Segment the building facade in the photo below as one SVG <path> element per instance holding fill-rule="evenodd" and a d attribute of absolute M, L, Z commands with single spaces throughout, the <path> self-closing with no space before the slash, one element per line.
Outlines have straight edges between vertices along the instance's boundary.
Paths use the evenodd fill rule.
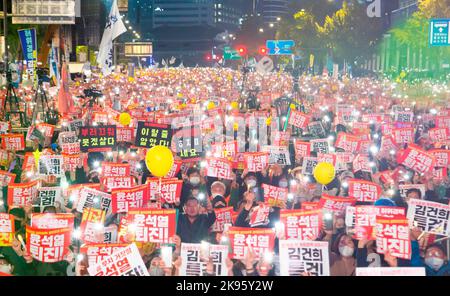
<path fill-rule="evenodd" d="M 278 21 L 276 20 L 285 16 L 289 13 L 289 0 L 260 0 L 258 3 L 258 12 L 263 16 L 264 22 L 264 23 L 268 24 L 275 23 Z"/>

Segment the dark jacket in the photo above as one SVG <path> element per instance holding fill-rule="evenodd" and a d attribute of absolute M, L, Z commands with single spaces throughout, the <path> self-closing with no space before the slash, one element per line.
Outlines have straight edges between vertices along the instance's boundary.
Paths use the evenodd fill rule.
<path fill-rule="evenodd" d="M 181 242 L 186 243 L 199 243 L 203 240 L 208 240 L 209 229 L 214 223 L 216 219 L 216 216 L 213 210 L 213 212 L 206 214 L 199 215 L 193 223 L 190 222 L 188 218 L 185 214 L 179 215 L 177 227 L 177 234 L 181 237 Z"/>
<path fill-rule="evenodd" d="M 445 264 L 438 270 L 437 271 L 425 264 L 423 259 L 420 256 L 420 252 L 419 245 L 417 241 L 412 241 L 412 246 L 411 253 L 412 251 L 411 262 L 411 266 L 414 267 L 425 267 L 426 275 L 429 276 L 450 276 L 450 263 L 448 262 Z"/>

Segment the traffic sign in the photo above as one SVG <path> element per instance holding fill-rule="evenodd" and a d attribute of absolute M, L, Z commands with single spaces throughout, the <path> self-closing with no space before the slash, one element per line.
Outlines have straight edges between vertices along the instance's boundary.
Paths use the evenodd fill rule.
<path fill-rule="evenodd" d="M 241 60 L 241 57 L 239 53 L 235 50 L 229 47 L 224 47 L 224 54 L 223 56 L 224 60 Z"/>
<path fill-rule="evenodd" d="M 434 19 L 430 21 L 430 45 L 433 46 L 450 46 L 450 19 Z"/>
<path fill-rule="evenodd" d="M 293 53 L 292 49 L 295 45 L 295 42 L 292 40 L 267 40 L 266 42 L 266 46 L 268 49 L 268 54 L 271 55 L 292 55 Z"/>

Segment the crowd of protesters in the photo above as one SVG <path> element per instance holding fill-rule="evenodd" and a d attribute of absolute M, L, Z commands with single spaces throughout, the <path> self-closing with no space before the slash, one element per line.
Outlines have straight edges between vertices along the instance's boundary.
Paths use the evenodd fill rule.
<path fill-rule="evenodd" d="M 84 119 L 83 126 L 120 125 L 118 115 L 124 111 L 133 115 L 130 126 L 136 131 L 138 121 L 156 122 L 162 118 L 189 117 L 196 110 L 202 110 L 204 120 L 218 116 L 223 124 L 238 117 L 254 116 L 263 118 L 263 127 L 245 127 L 245 143 L 236 143 L 241 149 L 233 154 L 249 152 L 252 130 L 265 129 L 269 135 L 268 146 L 285 146 L 290 160 L 286 163 L 271 163 L 256 171 L 240 166 L 233 167 L 231 178 L 209 177 L 204 166 L 212 143 L 203 143 L 203 152 L 198 159 L 182 159 L 172 147 L 175 160 L 183 163 L 182 167 L 174 177 L 182 181 L 181 190 L 174 203 L 161 202 L 159 194 L 149 197 L 163 209 L 177 209 L 176 234 L 169 239 L 172 250 L 172 267 L 164 263 L 161 244 L 153 242 L 140 242 L 137 246 L 150 276 L 176 276 L 181 274 L 183 244 L 227 245 L 233 254 L 228 232 L 229 227 L 273 229 L 276 235 L 272 256 L 263 256 L 248 246 L 240 259 L 226 258 L 227 274 L 237 276 L 281 276 L 279 242 L 286 239 L 286 233 L 278 231 L 280 215 L 284 210 L 308 211 L 306 205 L 312 204 L 319 209 L 324 195 L 352 199 L 348 184 L 353 179 L 377 184 L 381 189 L 375 201 L 356 201 L 353 206 L 367 206 L 404 208 L 406 213 L 411 200 L 423 200 L 446 206 L 446 221 L 440 230 L 431 231 L 411 222 L 408 228 L 409 258 L 401 258 L 387 250 L 379 253 L 376 239 L 371 235 L 356 240 L 354 225 L 349 225 L 346 208 L 332 214 L 331 222 L 320 224 L 319 232 L 310 241 L 328 242 L 328 267 L 330 276 L 355 276 L 357 268 L 396 267 L 423 267 L 427 276 L 450 276 L 450 269 L 447 238 L 450 233 L 449 201 L 450 191 L 447 169 L 449 165 L 449 156 L 431 154 L 432 150 L 449 151 L 450 105 L 425 98 L 421 101 L 397 95 L 389 82 L 362 78 L 337 80 L 332 78 L 303 76 L 299 78 L 298 89 L 294 89 L 292 77 L 284 72 L 265 75 L 250 72 L 242 86 L 243 74 L 229 69 L 196 68 L 192 69 L 161 69 L 138 72 L 135 78 L 116 73 L 108 77 L 94 77 L 89 81 L 75 81 L 70 84 L 70 101 L 53 105 L 66 107 L 52 135 L 46 139 L 32 139 L 23 151 L 10 151 L 2 142 L 2 172 L 14 174 L 15 180 L 2 182 L 3 189 L 0 201 L 0 213 L 12 214 L 14 230 L 10 244 L 0 241 L 0 274 L 22 276 L 89 276 L 89 254 L 83 251 L 92 242 L 86 243 L 73 232 L 81 228 L 83 212 L 77 206 L 78 196 L 67 196 L 67 189 L 78 184 L 87 185 L 98 184 L 100 192 L 111 193 L 101 181 L 103 163 L 130 164 L 134 187 L 141 186 L 153 178 L 145 162 L 145 149 L 134 146 L 134 142 L 120 142 L 107 152 L 78 152 L 80 161 L 76 168 L 55 179 L 38 175 L 36 166 L 25 162 L 27 154 L 40 150 L 40 155 L 66 155 L 57 139 L 63 127 L 75 119 Z M 73 214 L 74 220 L 69 249 L 59 262 L 43 262 L 30 251 L 28 231 L 33 215 L 44 212 L 49 216 L 62 213 Z M 28 184 L 38 179 L 38 187 L 62 187 L 62 200 L 43 207 L 35 194 L 30 202 L 22 205 L 11 204 L 11 184 Z M 331 157 L 337 173 L 329 184 L 319 184 L 311 172 L 305 171 L 304 162 L 307 157 Z M 103 243 L 103 228 L 117 233 L 107 244 L 134 244 L 133 235 L 127 233 L 118 240 L 122 219 L 128 214 L 108 212 L 97 234 L 99 243 Z M 287 199 L 271 206 L 263 222 L 255 226 L 250 222 L 252 214 L 268 203 L 263 184 L 287 190 Z M 432 167 L 425 169 L 406 164 L 399 156 L 412 147 L 433 157 Z M 213 231 L 217 210 L 232 207 L 233 215 L 232 223 L 220 231 Z M 295 111 L 308 117 L 308 123 L 319 123 L 320 131 L 285 124 Z M 328 140 L 327 152 L 315 151 L 311 145 L 308 155 L 299 153 L 295 142 L 311 143 L 319 139 Z M 97 87 L 103 94 L 91 108 L 83 107 L 82 90 Z M 203 258 L 205 269 L 201 275 L 217 275 L 212 258 Z M 343 135 L 357 138 L 358 147 L 343 148 Z M 287 132 L 287 141 L 273 143 L 274 132 Z M 248 90 L 257 90 L 255 106 L 249 106 Z M 218 128 L 216 119 L 213 129 L 201 129 L 204 139 Z M 305 267 L 299 275 L 314 275 Z M 239 141 L 236 131 L 228 141 Z M 400 185 L 411 185 L 405 193 L 401 191 Z M 105 123 L 98 119 L 102 113 L 106 113 Z M 344 154 L 349 158 L 345 161 L 338 160 Z M 251 152 L 260 152 L 261 144 Z M 364 157 L 365 163 L 354 161 Z M 412 127 L 413 135 L 406 134 Z"/>

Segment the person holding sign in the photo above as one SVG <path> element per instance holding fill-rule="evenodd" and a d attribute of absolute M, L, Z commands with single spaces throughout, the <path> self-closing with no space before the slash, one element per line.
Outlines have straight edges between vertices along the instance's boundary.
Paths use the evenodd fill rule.
<path fill-rule="evenodd" d="M 186 202 L 183 208 L 183 214 L 179 215 L 178 221 L 177 232 L 181 239 L 181 242 L 186 243 L 199 243 L 203 240 L 207 240 L 209 233 L 209 229 L 214 223 L 216 219 L 216 216 L 209 199 L 206 199 L 207 203 L 206 208 L 207 214 L 200 214 L 200 210 L 201 206 L 198 199 L 192 196 L 191 195 Z"/>

